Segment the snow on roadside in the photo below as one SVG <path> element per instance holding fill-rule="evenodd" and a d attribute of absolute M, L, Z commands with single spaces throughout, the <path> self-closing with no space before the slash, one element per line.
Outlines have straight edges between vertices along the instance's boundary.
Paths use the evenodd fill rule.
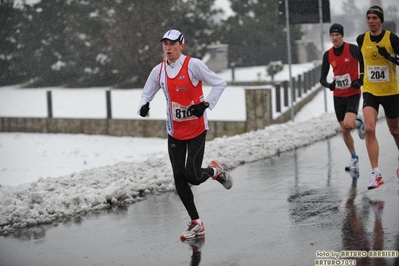
<path fill-rule="evenodd" d="M 46 223 L 56 223 L 76 215 L 98 210 L 106 209 L 116 204 L 131 204 L 144 199 L 147 194 L 161 193 L 174 191 L 174 185 L 172 173 L 166 149 L 165 152 L 160 152 L 148 155 L 146 160 L 134 160 L 130 162 L 121 162 L 114 165 L 101 167 L 85 170 L 56 178 L 42 178 L 35 182 L 14 186 L 0 186 L 0 235 L 7 235 L 19 229 Z M 319 117 L 306 121 L 297 123 L 291 122 L 269 126 L 264 129 L 230 137 L 217 138 L 207 143 L 204 160 L 205 164 L 212 159 L 216 159 L 229 170 L 242 164 L 256 161 L 271 157 L 336 135 L 340 131 L 334 113 L 325 113 Z"/>

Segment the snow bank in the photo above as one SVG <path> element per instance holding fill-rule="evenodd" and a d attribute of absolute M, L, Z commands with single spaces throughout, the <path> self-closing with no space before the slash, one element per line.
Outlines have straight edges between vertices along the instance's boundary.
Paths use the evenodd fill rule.
<path fill-rule="evenodd" d="M 6 235 L 19 229 L 46 223 L 57 223 L 76 215 L 109 208 L 114 205 L 123 204 L 131 204 L 144 199 L 149 194 L 161 193 L 174 191 L 174 182 L 166 148 L 164 152 L 149 154 L 146 160 L 134 160 L 130 162 L 121 162 L 111 166 L 107 166 L 85 170 L 56 178 L 39 179 L 38 181 L 13 187 L 5 186 L 0 186 L 0 235 Z M 269 126 L 264 129 L 230 137 L 217 138 L 207 143 L 204 161 L 204 165 L 213 159 L 217 160 L 229 170 L 242 164 L 264 159 L 334 136 L 340 131 L 339 126 L 333 113 L 327 113 L 319 117 L 299 123 L 290 122 Z"/>

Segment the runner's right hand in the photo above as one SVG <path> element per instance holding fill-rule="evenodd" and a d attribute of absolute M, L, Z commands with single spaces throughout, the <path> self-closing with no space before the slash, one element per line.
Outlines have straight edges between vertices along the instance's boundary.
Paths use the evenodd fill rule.
<path fill-rule="evenodd" d="M 149 107 L 149 102 L 148 102 L 140 108 L 140 116 L 142 117 L 146 117 L 148 113 L 150 108 Z"/>
<path fill-rule="evenodd" d="M 333 82 L 329 83 L 329 87 L 330 91 L 334 91 L 336 86 L 336 81 L 334 80 Z"/>

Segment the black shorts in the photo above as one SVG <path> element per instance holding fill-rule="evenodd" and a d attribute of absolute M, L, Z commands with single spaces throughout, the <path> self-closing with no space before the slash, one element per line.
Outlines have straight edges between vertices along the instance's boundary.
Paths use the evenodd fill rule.
<path fill-rule="evenodd" d="M 343 121 L 346 113 L 350 112 L 355 114 L 358 115 L 359 103 L 361 95 L 360 93 L 358 94 L 347 97 L 334 97 L 334 106 L 336 117 L 338 121 L 339 122 Z"/>
<path fill-rule="evenodd" d="M 363 93 L 363 109 L 368 106 L 373 107 L 377 112 L 378 114 L 379 106 L 380 104 L 384 109 L 385 115 L 386 117 L 391 119 L 395 119 L 399 117 L 399 94 L 387 96 L 375 96 L 370 93 Z"/>

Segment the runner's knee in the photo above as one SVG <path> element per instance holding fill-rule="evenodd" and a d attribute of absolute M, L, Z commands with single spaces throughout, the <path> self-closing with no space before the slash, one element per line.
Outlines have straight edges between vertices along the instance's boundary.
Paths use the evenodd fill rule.
<path fill-rule="evenodd" d="M 371 127 L 366 125 L 365 128 L 365 135 L 368 136 L 375 136 L 375 127 Z"/>

